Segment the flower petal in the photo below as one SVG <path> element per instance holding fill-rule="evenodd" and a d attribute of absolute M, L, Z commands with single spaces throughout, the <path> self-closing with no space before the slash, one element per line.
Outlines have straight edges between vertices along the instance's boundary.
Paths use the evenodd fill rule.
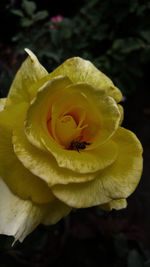
<path fill-rule="evenodd" d="M 25 132 L 28 139 L 34 146 L 36 146 L 42 150 L 48 150 L 55 158 L 57 162 L 60 167 L 69 169 L 76 172 L 82 173 L 86 173 L 95 172 L 99 170 L 104 168 L 109 165 L 115 160 L 117 153 L 114 143 L 112 141 L 105 143 L 107 139 L 114 133 L 117 128 L 119 123 L 120 115 L 117 105 L 111 97 L 107 97 L 103 91 L 98 91 L 91 86 L 87 84 L 83 84 L 73 85 L 73 90 L 71 86 L 66 87 L 68 81 L 66 77 L 58 77 L 47 83 L 40 89 L 34 101 L 30 106 L 29 111 L 28 109 L 25 125 Z M 53 97 L 53 93 L 58 91 L 60 99 L 60 94 L 66 93 L 67 89 L 70 93 L 74 92 L 78 95 L 80 91 L 84 94 L 88 94 L 89 99 L 93 96 L 93 106 L 98 106 L 102 115 L 103 119 L 102 123 L 103 128 L 101 133 L 100 142 L 99 140 L 96 142 L 104 143 L 103 145 L 96 144 L 96 148 L 91 145 L 92 149 L 90 150 L 86 149 L 80 152 L 73 150 L 69 150 L 65 149 L 56 142 L 50 134 L 47 125 L 47 115 L 50 108 L 51 97 Z M 67 93 L 66 98 L 67 100 Z"/>
<path fill-rule="evenodd" d="M 134 133 L 122 127 L 119 127 L 118 131 L 116 133 L 113 137 L 113 140 L 118 146 L 119 151 L 117 161 L 109 167 L 103 172 L 103 176 L 102 177 L 105 190 L 108 192 L 109 196 L 113 199 L 127 198 L 129 195 L 133 193 L 133 192 L 137 186 L 140 180 L 143 166 L 143 162 L 142 153 L 143 151 L 142 146 L 140 142 Z"/>
<path fill-rule="evenodd" d="M 47 205 L 46 211 L 44 216 L 42 220 L 42 223 L 46 225 L 56 224 L 60 219 L 68 215 L 70 212 L 72 208 L 68 206 L 62 202 L 56 199 L 55 201 Z"/>
<path fill-rule="evenodd" d="M 100 170 L 112 164 L 115 160 L 118 154 L 117 147 L 113 141 L 109 140 L 109 141 L 105 143 L 97 148 L 92 150 L 84 150 L 79 152 L 75 150 L 66 150 L 55 146 L 55 150 L 51 145 L 51 151 L 55 158 L 59 166 L 59 167 L 68 169 L 74 171 L 78 173 L 86 174 L 99 171 Z M 46 145 L 44 146 L 50 147 L 50 143 L 48 138 L 46 141 L 46 137 L 42 142 Z"/>
<path fill-rule="evenodd" d="M 23 63 L 20 68 L 16 75 L 14 80 L 11 86 L 7 99 L 6 104 L 6 108 L 11 107 L 9 106 L 14 105 L 23 102 L 30 102 L 30 89 L 35 82 L 36 82 L 48 74 L 44 67 L 40 64 L 37 58 L 29 49 L 25 49 L 29 56 L 28 57 Z"/>
<path fill-rule="evenodd" d="M 120 115 L 120 123 L 119 124 L 121 125 L 123 121 L 124 117 L 124 110 L 122 106 L 123 105 L 118 104 L 118 106 L 120 113 L 121 117 Z"/>
<path fill-rule="evenodd" d="M 105 192 L 103 184 L 100 178 L 96 178 L 97 176 L 95 178 L 95 179 L 89 182 L 84 183 L 80 184 L 71 183 L 66 185 L 59 185 L 59 184 L 52 187 L 51 188 L 55 196 L 62 201 L 68 205 L 74 208 L 85 208 L 94 206 L 110 202 L 112 199 L 108 196 L 106 190 Z"/>
<path fill-rule="evenodd" d="M 106 168 L 97 175 L 96 179 L 86 183 L 82 184 L 55 185 L 55 186 L 51 188 L 54 195 L 62 201 L 73 207 L 80 208 L 93 206 L 107 203 L 115 199 L 119 199 L 126 198 L 134 191 L 139 182 L 141 176 L 143 159 L 142 161 L 142 146 L 137 138 L 132 132 L 120 127 L 112 139 L 117 143 L 119 152 L 116 161 L 110 166 Z"/>
<path fill-rule="evenodd" d="M 24 110 L 24 108 L 28 107 L 28 104 L 26 103 L 22 103 L 17 105 L 11 108 L 11 112 L 8 113 L 8 110 L 5 109 L 3 105 L 1 112 L 0 110 L 0 124 L 10 129 L 12 129 L 13 126 L 15 121 L 16 121 L 17 117 L 21 114 L 22 110 Z"/>
<path fill-rule="evenodd" d="M 6 102 L 6 98 L 1 98 L 0 101 L 0 110 L 1 112 L 4 108 Z"/>
<path fill-rule="evenodd" d="M 2 179 L 0 179 L 0 230 L 0 234 L 12 235 L 15 237 L 15 241 L 20 239 L 21 243 L 27 235 L 35 229 L 37 225 L 41 222 L 43 215 L 46 211 L 42 209 L 42 207 L 34 205 L 31 201 L 21 199 L 12 193 Z"/>
<path fill-rule="evenodd" d="M 118 127 L 119 122 L 120 120 L 120 116 L 121 116 L 119 111 L 118 106 L 112 97 L 108 97 L 102 90 L 99 90 L 88 84 L 84 83 L 77 83 L 79 84 L 69 86 L 65 89 L 64 90 L 64 94 L 66 94 L 66 104 L 64 99 L 64 106 L 66 105 L 67 107 L 67 100 L 71 105 L 72 103 L 72 99 L 78 103 L 82 104 L 83 108 L 85 105 L 85 111 L 87 108 L 87 114 L 90 118 L 89 127 L 85 127 L 85 135 L 87 135 L 87 140 L 90 140 L 90 136 L 89 132 L 92 130 L 90 128 L 98 127 L 97 131 L 101 132 L 97 135 L 97 140 L 93 140 L 91 145 L 89 146 L 88 150 L 93 149 L 94 145 L 94 143 L 96 143 L 95 147 L 107 141 L 114 133 Z M 79 97 L 83 97 L 80 100 Z M 88 118 L 87 120 L 87 125 L 88 123 Z M 59 107 L 61 104 L 60 102 Z"/>
<path fill-rule="evenodd" d="M 41 178 L 50 186 L 60 183 L 61 184 L 66 184 L 72 182 L 79 183 L 91 180 L 95 178 L 95 173 L 90 173 L 80 174 L 64 168 L 60 168 L 55 160 L 53 156 L 46 152 L 40 150 L 31 144 L 27 139 L 24 133 L 24 119 L 26 115 L 26 108 L 19 118 L 18 117 L 17 123 L 13 131 L 13 140 L 14 150 L 18 158 L 26 168 L 30 170 L 34 174 Z M 110 164 L 117 155 L 116 145 L 110 141 L 109 143 L 100 149 L 101 157 L 101 164 L 103 164 L 103 168 L 106 164 L 106 162 Z M 98 156 L 98 162 L 100 159 Z M 107 161 L 110 160 L 110 162 Z M 81 164 L 79 160 L 79 163 Z"/>
<path fill-rule="evenodd" d="M 42 205 L 34 205 L 31 201 L 27 200 L 23 200 L 18 197 L 12 193 L 2 179 L 0 179 L 0 204 L 1 202 L 0 209 L 0 234 L 12 235 L 16 238 L 13 244 L 18 240 L 22 242 L 26 236 L 34 230 L 37 226 L 41 222 L 48 225 L 57 223 L 61 218 L 65 216 L 70 212 L 71 208 L 67 206 L 63 203 L 58 200 L 54 201 L 52 204 Z"/>
<path fill-rule="evenodd" d="M 44 86 L 40 88 L 38 93 L 36 97 L 32 102 L 28 111 L 27 116 L 25 123 L 25 132 L 29 141 L 42 150 L 47 150 L 42 143 L 41 138 L 40 139 L 42 132 L 43 134 L 43 123 L 45 128 L 46 125 L 47 132 L 48 131 L 47 126 L 47 118 L 49 110 L 55 100 L 55 98 L 57 99 L 58 97 L 61 98 L 61 93 L 64 88 L 69 85 L 70 85 L 71 81 L 66 77 L 60 76 L 50 81 L 49 81 L 43 85 Z M 49 137 L 50 139 L 50 135 L 49 132 L 47 133 Z"/>
<path fill-rule="evenodd" d="M 50 77 L 53 78 L 60 75 L 67 76 L 74 83 L 81 83 L 79 82 L 88 83 L 97 88 L 101 89 L 105 91 L 107 95 L 113 97 L 117 102 L 121 101 L 122 97 L 122 95 L 120 91 L 117 87 L 115 87 L 112 81 L 104 74 L 93 65 L 90 61 L 82 59 L 83 58 L 78 57 L 74 57 L 67 60 L 61 65 L 57 68 L 51 73 Z"/>
<path fill-rule="evenodd" d="M 28 171 L 20 162 L 17 158 L 13 150 L 12 139 L 11 141 L 12 135 L 12 131 L 10 127 L 10 125 L 6 124 L 10 120 L 11 114 L 12 116 L 11 112 L 6 111 L 2 111 L 0 114 L 1 115 L 6 115 L 2 117 L 0 115 L 0 130 L 1 128 L 0 135 L 0 175 L 8 185 L 11 190 L 16 194 L 22 198 L 25 199 L 31 199 L 36 203 L 45 203 L 53 201 L 55 198 L 52 193 L 50 189 L 45 182 L 40 179 Z M 2 120 L 1 119 L 5 117 L 6 121 Z M 14 124 L 13 120 L 11 123 Z"/>
<path fill-rule="evenodd" d="M 127 203 L 126 199 L 122 198 L 124 199 L 119 199 L 113 200 L 108 203 L 101 205 L 99 207 L 104 210 L 111 211 L 113 209 L 118 210 L 123 209 L 127 207 Z"/>

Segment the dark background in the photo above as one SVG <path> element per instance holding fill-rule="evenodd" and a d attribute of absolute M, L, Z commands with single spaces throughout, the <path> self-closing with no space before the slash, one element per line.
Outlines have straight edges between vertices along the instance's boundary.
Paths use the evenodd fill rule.
<path fill-rule="evenodd" d="M 150 115 L 149 92 L 150 46 L 150 1 L 138 0 L 93 0 L 47 1 L 34 1 L 0 0 L 0 97 L 6 97 L 13 78 L 17 70 L 25 57 L 24 48 L 28 47 L 37 55 L 43 65 L 50 71 L 60 64 L 66 59 L 73 56 L 80 56 L 91 61 L 114 81 L 124 94 L 123 106 L 125 111 L 123 126 L 133 131 L 139 137 L 144 149 L 144 169 L 141 181 L 135 192 L 128 199 L 128 206 L 125 210 L 108 212 L 104 212 L 96 208 L 74 211 L 67 217 L 54 226 L 46 227 L 41 225 L 20 244 L 19 241 L 12 249 L 11 245 L 12 237 L 0 236 L 0 266 L 36 266 L 49 266 L 53 267 L 57 266 L 108 267 L 150 267 L 150 190 L 149 173 L 150 151 Z M 61 22 L 52 23 L 51 18 L 60 14 L 63 18 Z"/>

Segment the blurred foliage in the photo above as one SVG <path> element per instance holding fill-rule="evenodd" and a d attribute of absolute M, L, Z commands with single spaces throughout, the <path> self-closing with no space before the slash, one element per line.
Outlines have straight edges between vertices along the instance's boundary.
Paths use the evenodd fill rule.
<path fill-rule="evenodd" d="M 138 85 L 139 80 L 144 76 L 144 66 L 150 61 L 150 2 L 138 0 L 100 0 L 85 0 L 83 5 L 73 17 L 63 17 L 62 21 L 58 22 L 54 22 L 50 19 L 51 15 L 47 10 L 37 10 L 36 2 L 25 0 L 22 1 L 18 9 L 11 8 L 10 10 L 14 15 L 18 17 L 19 29 L 15 36 L 12 39 L 16 53 L 23 54 L 25 46 L 30 48 L 39 58 L 46 68 L 50 71 L 60 64 L 69 57 L 76 56 L 82 57 L 91 61 L 100 69 L 109 76 L 122 91 L 126 95 L 135 91 Z"/>
<path fill-rule="evenodd" d="M 21 8 L 22 8 L 21 10 L 13 9 L 11 12 L 15 15 L 19 16 L 21 18 L 20 21 L 20 26 L 23 27 L 29 27 L 33 25 L 38 21 L 45 19 L 48 15 L 48 12 L 45 10 L 40 11 L 36 12 L 36 3 L 31 1 L 26 0 L 22 0 Z"/>

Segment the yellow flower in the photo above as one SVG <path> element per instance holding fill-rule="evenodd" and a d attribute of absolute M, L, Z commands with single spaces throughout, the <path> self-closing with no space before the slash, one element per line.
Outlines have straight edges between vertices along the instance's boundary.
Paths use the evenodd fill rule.
<path fill-rule="evenodd" d="M 72 208 L 83 208 L 98 205 L 106 209 L 120 209 L 126 207 L 126 199 L 135 189 L 140 179 L 142 168 L 142 147 L 136 136 L 130 131 L 120 127 L 123 116 L 123 108 L 118 103 L 122 98 L 122 94 L 114 85 L 110 79 L 97 69 L 90 62 L 77 57 L 69 59 L 50 74 L 41 66 L 37 58 L 30 50 L 25 49 L 29 56 L 21 66 L 11 86 L 7 99 L 0 100 L 0 201 L 0 233 L 14 236 L 21 241 L 40 223 L 47 224 L 53 224 L 69 213 Z"/>

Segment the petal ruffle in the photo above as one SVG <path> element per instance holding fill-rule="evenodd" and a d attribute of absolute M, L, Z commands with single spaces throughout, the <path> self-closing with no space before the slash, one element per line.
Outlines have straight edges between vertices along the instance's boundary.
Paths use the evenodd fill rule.
<path fill-rule="evenodd" d="M 86 183 L 82 184 L 57 185 L 51 188 L 54 195 L 62 201 L 73 207 L 80 208 L 98 205 L 107 203 L 113 200 L 119 199 L 126 198 L 134 191 L 138 184 L 141 176 L 142 168 L 143 164 L 142 153 L 142 147 L 139 141 L 135 135 L 130 131 L 120 127 L 112 139 L 118 144 L 118 156 L 116 160 L 113 164 L 102 171 L 98 174 L 96 179 Z"/>
<path fill-rule="evenodd" d="M 29 49 L 25 49 L 29 56 L 28 57 L 23 63 L 17 73 L 11 86 L 7 99 L 6 104 L 6 108 L 10 107 L 10 106 L 18 104 L 22 102 L 30 102 L 31 98 L 30 93 L 30 88 L 38 81 L 48 74 L 48 73 L 45 69 L 39 62 L 37 58 Z"/>
<path fill-rule="evenodd" d="M 67 76 L 72 82 L 77 84 L 78 83 L 82 82 L 84 83 L 88 83 L 94 87 L 104 90 L 107 95 L 112 97 L 117 101 L 115 102 L 120 102 L 122 98 L 122 94 L 118 88 L 114 86 L 113 82 L 104 74 L 93 65 L 90 61 L 82 59 L 83 58 L 78 57 L 74 57 L 67 60 L 61 65 L 52 72 L 50 76 L 52 78 L 56 77 L 60 75 Z"/>

